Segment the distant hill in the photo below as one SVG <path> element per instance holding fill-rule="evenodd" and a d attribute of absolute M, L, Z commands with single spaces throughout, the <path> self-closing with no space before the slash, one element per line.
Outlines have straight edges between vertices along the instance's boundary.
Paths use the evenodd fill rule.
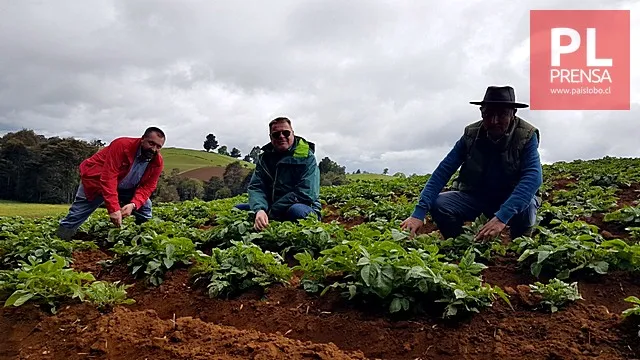
<path fill-rule="evenodd" d="M 220 175 L 224 172 L 224 168 L 229 164 L 238 161 L 248 170 L 253 169 L 256 165 L 238 159 L 216 153 L 189 149 L 175 148 L 170 147 L 160 150 L 164 159 L 164 169 L 165 173 L 170 173 L 172 169 L 177 168 L 183 176 L 197 178 L 204 180 L 208 180 L 211 176 L 204 179 L 208 174 Z"/>
<path fill-rule="evenodd" d="M 209 152 L 198 150 L 169 147 L 161 149 L 165 164 L 164 171 L 168 174 L 175 168 L 179 169 L 181 177 L 199 179 L 207 182 L 213 175 L 222 178 L 226 166 L 231 163 L 238 161 L 246 168 L 248 172 L 254 169 L 256 165 L 229 156 L 221 155 L 216 152 Z M 374 174 L 347 174 L 347 178 L 354 180 L 360 179 L 365 180 L 389 180 L 394 178 L 390 175 Z"/>

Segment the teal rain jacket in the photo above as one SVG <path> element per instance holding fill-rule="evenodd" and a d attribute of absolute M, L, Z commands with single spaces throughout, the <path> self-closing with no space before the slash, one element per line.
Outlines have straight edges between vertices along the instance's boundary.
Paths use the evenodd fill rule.
<path fill-rule="evenodd" d="M 265 210 L 270 217 L 278 218 L 283 216 L 289 207 L 297 203 L 308 205 L 318 213 L 322 210 L 319 199 L 320 175 L 314 152 L 315 144 L 307 141 L 301 137 L 295 136 L 294 143 L 284 156 L 275 164 L 275 170 L 270 171 L 266 163 L 274 163 L 269 158 L 282 156 L 275 152 L 273 145 L 269 143 L 262 147 L 263 152 L 259 156 L 256 166 L 248 187 L 249 204 L 252 211 Z"/>

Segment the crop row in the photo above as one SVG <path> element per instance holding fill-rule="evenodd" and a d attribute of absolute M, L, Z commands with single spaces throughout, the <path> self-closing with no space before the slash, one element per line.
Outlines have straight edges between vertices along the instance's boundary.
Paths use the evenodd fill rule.
<path fill-rule="evenodd" d="M 519 237 L 506 244 L 498 237 L 478 244 L 472 237 L 487 220 L 483 216 L 466 225 L 460 237 L 442 240 L 437 232 L 412 237 L 399 229 L 400 222 L 410 214 L 427 176 L 398 177 L 388 181 L 357 181 L 344 186 L 322 187 L 325 222 L 311 218 L 296 222 L 272 222 L 264 232 L 253 230 L 252 214 L 234 209 L 233 204 L 246 201 L 246 196 L 208 202 L 198 200 L 155 205 L 153 220 L 139 226 L 127 218 L 121 228 L 112 228 L 104 209 L 100 209 L 81 227 L 82 240 L 64 241 L 54 237 L 57 218 L 25 219 L 15 217 L 0 219 L 0 297 L 7 306 L 18 306 L 28 301 L 44 301 L 55 311 L 57 301 L 68 298 L 91 302 L 102 308 L 130 302 L 126 297 L 126 285 L 97 281 L 91 274 L 78 272 L 70 268 L 74 252 L 100 248 L 114 255 L 103 266 L 124 265 L 135 278 L 143 279 L 151 286 L 161 285 L 167 272 L 180 267 L 188 267 L 193 283 L 204 286 L 210 296 L 232 296 L 251 287 L 266 287 L 276 283 L 291 286 L 294 270 L 301 274 L 299 285 L 310 293 L 340 292 L 351 301 L 375 305 L 394 313 L 420 311 L 423 304 L 441 304 L 445 318 L 478 311 L 500 300 L 510 304 L 508 295 L 501 288 L 484 283 L 481 273 L 496 256 L 514 256 L 523 269 L 537 277 L 553 279 L 547 284 L 531 284 L 531 289 L 543 295 L 543 303 L 553 310 L 565 302 L 580 298 L 576 286 L 567 282 L 580 273 L 605 274 L 613 269 L 636 272 L 640 267 L 640 245 L 636 245 L 640 227 L 640 207 L 636 204 L 622 204 L 619 200 L 620 191 L 640 182 L 640 174 L 630 166 L 616 172 L 610 171 L 614 165 L 628 160 L 604 158 L 595 165 L 564 163 L 546 167 L 547 178 L 543 187 L 543 204 L 538 214 L 540 223 L 532 237 Z M 583 220 L 595 213 L 602 213 L 604 222 L 623 227 L 629 236 L 604 239 L 599 228 Z"/>

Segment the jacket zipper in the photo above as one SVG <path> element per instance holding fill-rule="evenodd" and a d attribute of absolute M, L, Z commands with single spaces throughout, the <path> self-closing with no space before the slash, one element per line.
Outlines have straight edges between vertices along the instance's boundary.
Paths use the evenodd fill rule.
<path fill-rule="evenodd" d="M 262 166 L 265 171 L 266 174 L 270 177 L 272 181 L 274 180 L 273 176 L 270 174 L 266 166 L 262 160 L 260 161 Z"/>
<path fill-rule="evenodd" d="M 275 202 L 275 188 L 276 182 L 278 171 L 278 166 L 276 165 L 275 177 L 273 178 L 272 195 L 272 203 Z"/>

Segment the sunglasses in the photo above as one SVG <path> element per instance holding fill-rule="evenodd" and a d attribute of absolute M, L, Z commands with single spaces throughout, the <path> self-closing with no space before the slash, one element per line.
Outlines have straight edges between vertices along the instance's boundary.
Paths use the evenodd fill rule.
<path fill-rule="evenodd" d="M 283 135 L 286 139 L 287 138 L 291 135 L 291 131 L 289 130 L 285 130 L 281 131 L 276 131 L 271 133 L 270 136 L 275 139 L 279 138 L 281 136 L 279 135 Z"/>

